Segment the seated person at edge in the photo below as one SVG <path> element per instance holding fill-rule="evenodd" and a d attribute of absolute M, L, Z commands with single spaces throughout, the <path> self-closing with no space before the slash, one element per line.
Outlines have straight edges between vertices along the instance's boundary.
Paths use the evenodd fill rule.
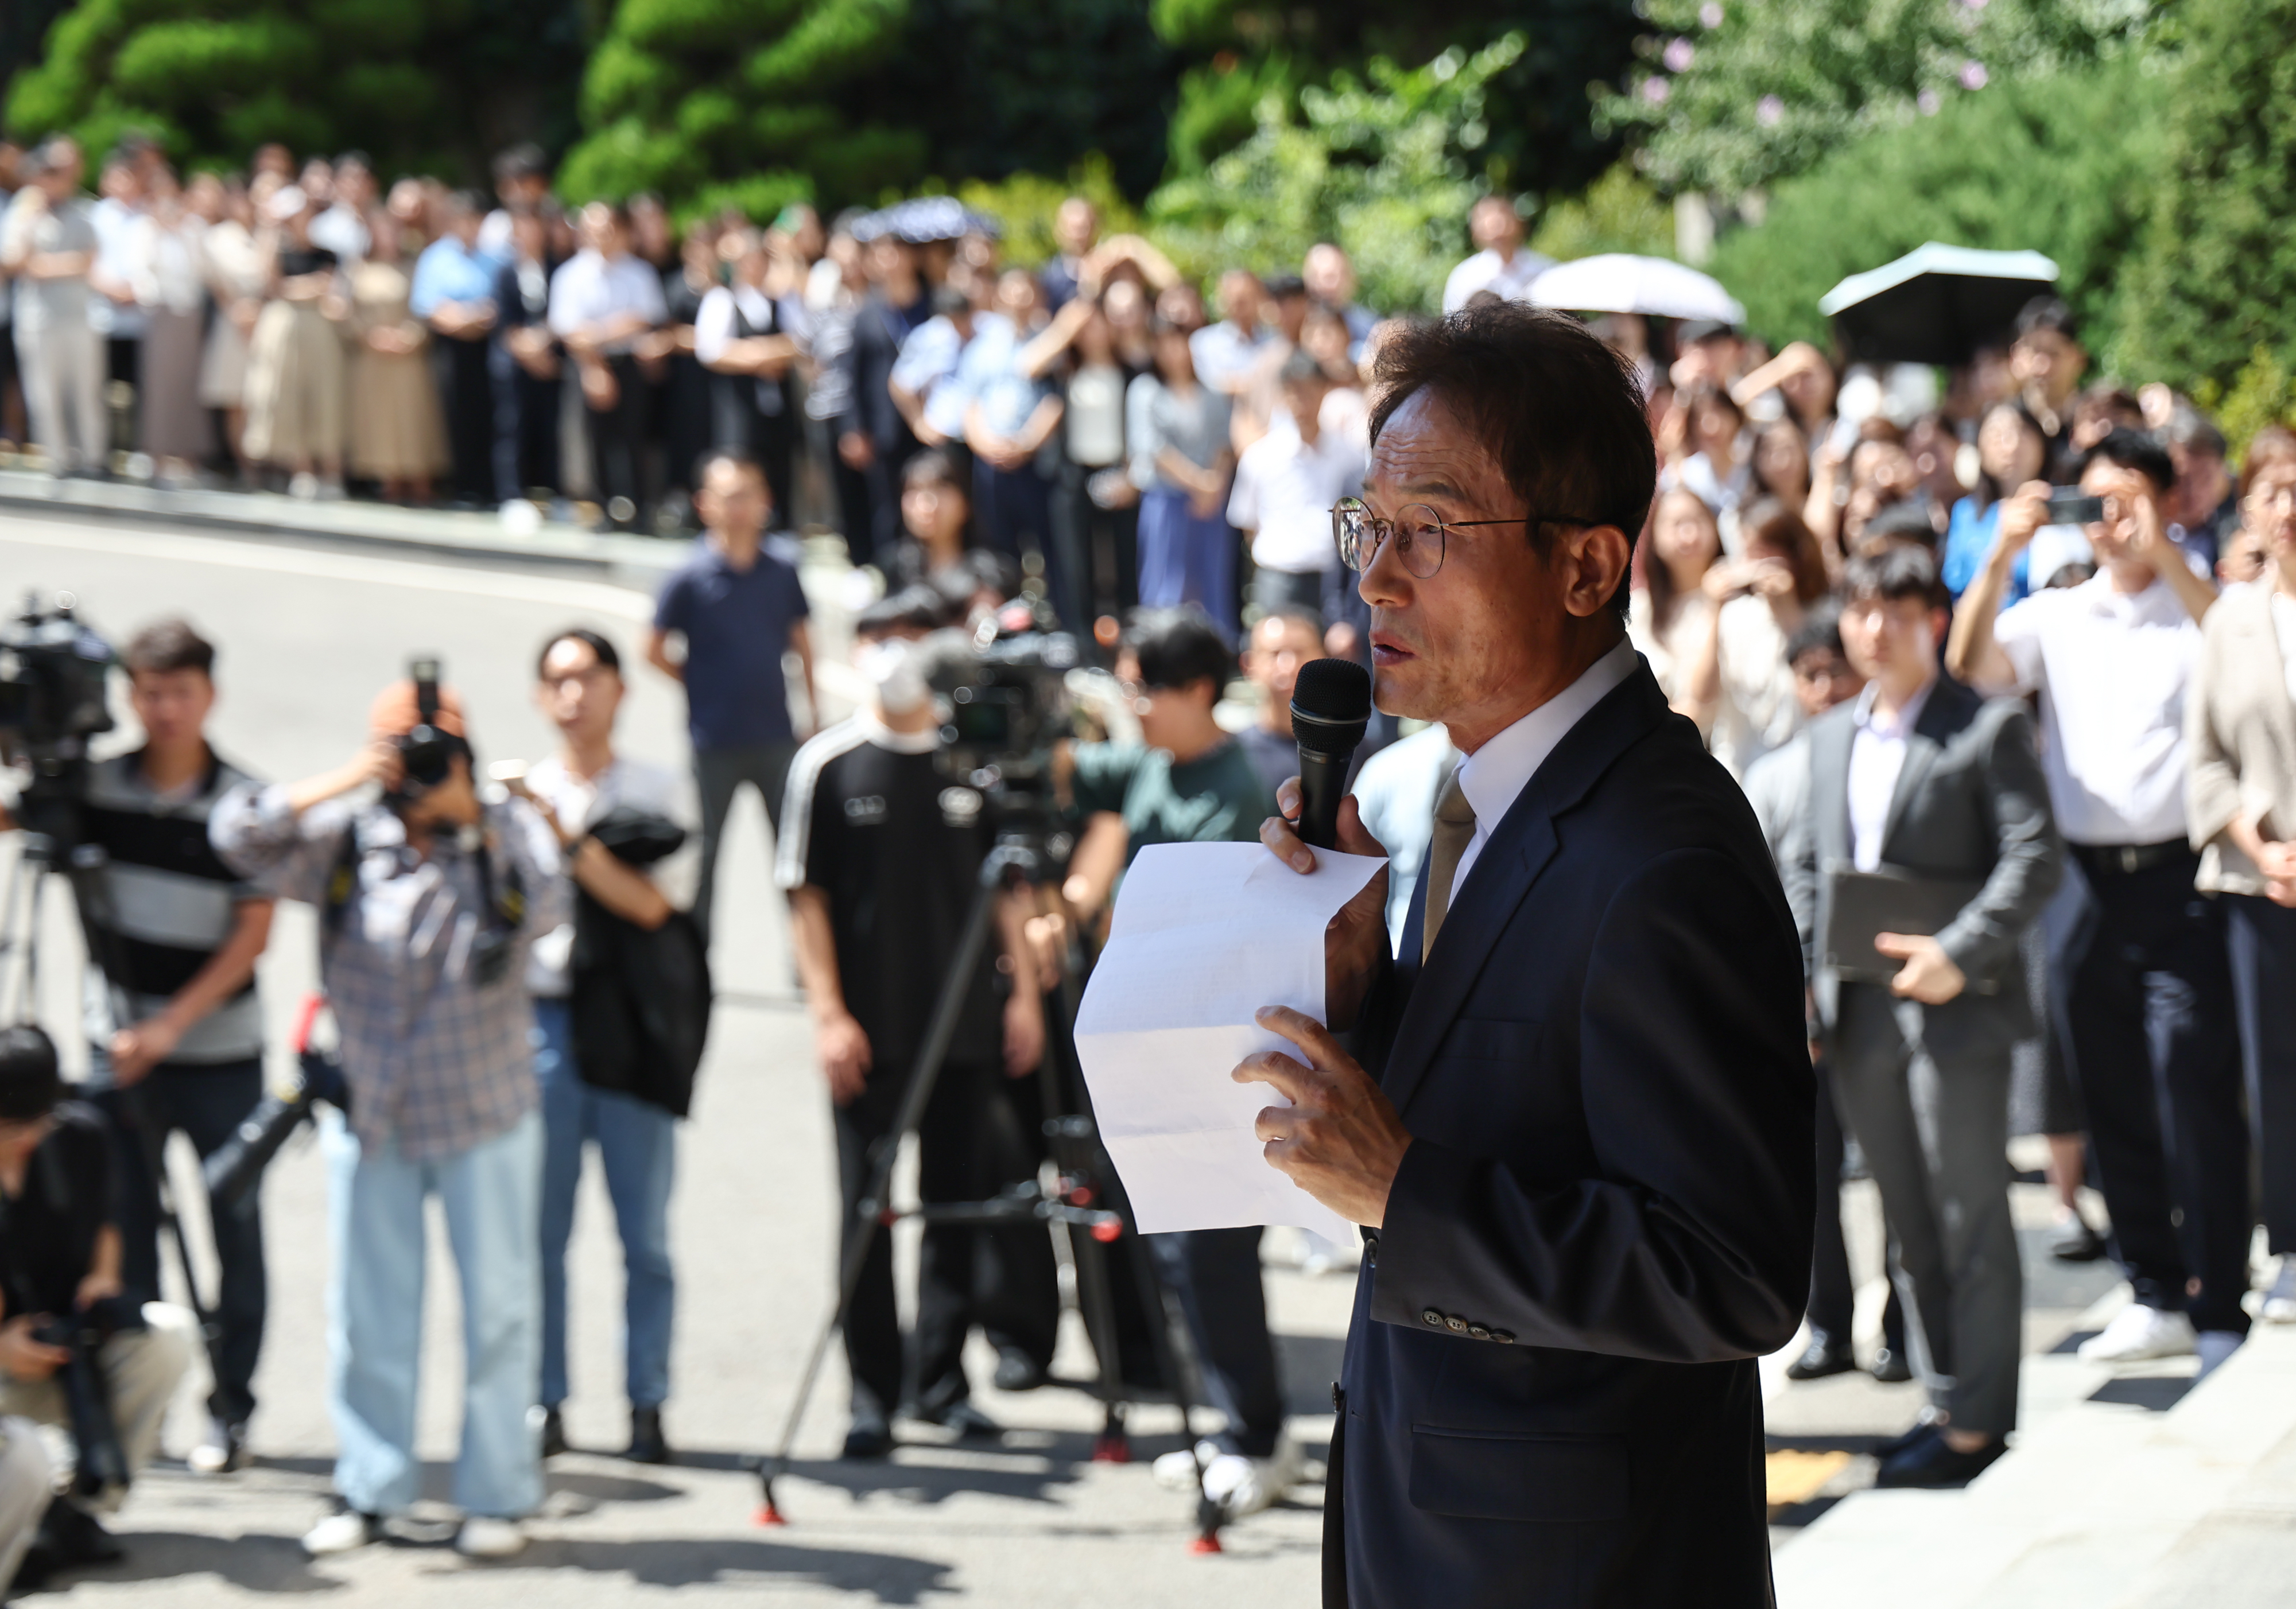
<path fill-rule="evenodd" d="M 1270 1006 L 1258 1018 L 1295 1048 L 1245 1058 L 1233 1075 L 1284 1096 L 1256 1119 L 1267 1161 L 1365 1232 L 1329 1463 L 1324 1602 L 1359 1609 L 1517 1609 L 1527 1605 L 1767 1609 L 1772 1604 L 1758 1359 L 1785 1345 L 1800 1325 L 1812 1268 L 1814 1105 L 1797 928 L 1744 795 L 1668 702 L 1624 632 L 1632 543 L 1652 498 L 1655 457 L 1633 369 L 1573 319 L 1518 306 L 1490 306 L 1393 335 L 1375 361 L 1372 462 L 1361 503 L 1340 509 L 1341 551 L 1369 606 L 1379 707 L 1444 724 L 1463 757 L 1445 788 L 1398 956 L 1388 943 L 1383 870 L 1332 920 L 1324 1017 Z M 1281 816 L 1264 823 L 1262 841 L 1293 870 L 1312 871 L 1316 857 Z M 1342 853 L 1385 854 L 1344 801 L 1336 834 Z"/>

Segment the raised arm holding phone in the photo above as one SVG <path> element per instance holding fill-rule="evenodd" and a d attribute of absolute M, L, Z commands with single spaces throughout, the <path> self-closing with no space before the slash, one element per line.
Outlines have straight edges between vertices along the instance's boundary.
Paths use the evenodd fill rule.
<path fill-rule="evenodd" d="M 1632 543 L 1652 494 L 1653 453 L 1632 374 L 1587 331 L 1564 317 L 1499 305 L 1398 336 L 1381 355 L 1366 494 L 1335 511 L 1338 539 L 1369 606 L 1379 707 L 1444 723 L 1464 756 L 1436 809 L 1433 844 L 1397 958 L 1388 952 L 1382 874 L 1332 922 L 1325 1023 L 1276 1010 L 1261 1018 L 1298 1050 L 1249 1058 L 1234 1072 L 1287 1098 L 1259 1116 L 1269 1162 L 1367 1231 L 1331 1459 L 1324 1599 L 1329 1605 L 1770 1603 L 1757 1358 L 1791 1337 L 1808 1288 L 1812 1221 L 1812 1098 L 1794 927 L 1750 809 L 1626 641 L 1622 618 Z M 1288 821 L 1270 820 L 1262 841 L 1300 871 L 1314 860 Z M 1341 806 L 1338 848 L 1378 855 L 1352 800 Z"/>

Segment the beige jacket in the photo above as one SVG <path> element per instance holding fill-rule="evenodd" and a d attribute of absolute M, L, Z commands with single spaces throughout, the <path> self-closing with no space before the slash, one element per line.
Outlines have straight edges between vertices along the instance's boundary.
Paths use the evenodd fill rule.
<path fill-rule="evenodd" d="M 2202 891 L 2263 895 L 2266 883 L 2255 863 L 2233 843 L 2226 829 L 2234 817 L 2247 813 L 2269 841 L 2296 837 L 2296 711 L 2270 608 L 2272 587 L 2269 581 L 2228 588 L 2209 612 L 2202 627 L 2202 648 L 2185 709 L 2190 764 L 2187 788 L 2188 831 L 2192 844 L 2203 856 L 2195 884 Z"/>

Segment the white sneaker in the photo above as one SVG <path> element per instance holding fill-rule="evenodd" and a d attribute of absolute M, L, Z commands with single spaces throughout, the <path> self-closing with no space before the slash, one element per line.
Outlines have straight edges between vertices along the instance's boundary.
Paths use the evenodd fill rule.
<path fill-rule="evenodd" d="M 2264 1297 L 2261 1306 L 2261 1316 L 2267 1322 L 2282 1323 L 2296 1322 L 2296 1254 L 2282 1256 L 2274 1283 Z"/>
<path fill-rule="evenodd" d="M 1220 1456 L 1217 1444 L 1208 1441 L 1200 1442 L 1193 1451 L 1184 1449 L 1160 1456 L 1152 1465 L 1152 1477 L 1160 1486 L 1171 1491 L 1194 1491 L 1199 1483 L 1199 1459 L 1207 1465 Z"/>
<path fill-rule="evenodd" d="M 1220 1506 L 1230 1521 L 1259 1512 L 1281 1499 L 1302 1474 L 1302 1458 L 1298 1445 L 1288 1435 L 1281 1437 L 1273 1456 L 1265 1459 L 1223 1452 L 1210 1443 L 1201 1444 L 1199 1450 L 1205 1460 L 1201 1479 L 1202 1492 Z M 1152 1467 L 1159 1483 L 1175 1490 L 1192 1490 L 1197 1485 L 1196 1458 L 1184 1451 L 1163 1455 Z"/>
<path fill-rule="evenodd" d="M 380 1518 L 345 1507 L 321 1520 L 303 1535 L 300 1545 L 308 1556 L 316 1558 L 348 1553 L 377 1540 L 382 1533 Z"/>
<path fill-rule="evenodd" d="M 210 1417 L 209 1426 L 201 1442 L 189 1451 L 184 1462 L 194 1474 L 210 1476 L 236 1472 L 244 1467 L 247 1461 L 243 1427 L 232 1425 L 219 1417 Z"/>
<path fill-rule="evenodd" d="M 2114 1318 L 2103 1331 L 2080 1344 L 2077 1356 L 2084 1362 L 2114 1364 L 2194 1354 L 2197 1338 L 2187 1315 L 2133 1303 Z"/>
<path fill-rule="evenodd" d="M 308 471 L 298 471 L 289 479 L 288 496 L 299 501 L 314 501 L 318 496 L 320 484 L 316 476 Z"/>
<path fill-rule="evenodd" d="M 464 1519 L 455 1541 L 455 1551 L 470 1558 L 499 1559 L 514 1556 L 525 1548 L 528 1540 L 519 1521 L 472 1515 Z"/>

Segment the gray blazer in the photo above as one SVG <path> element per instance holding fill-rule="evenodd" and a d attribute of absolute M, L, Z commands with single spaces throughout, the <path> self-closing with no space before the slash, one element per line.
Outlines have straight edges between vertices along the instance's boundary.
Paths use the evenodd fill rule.
<path fill-rule="evenodd" d="M 1887 817 L 1881 859 L 1884 866 L 1950 880 L 1982 879 L 1980 893 L 1936 937 L 1973 984 L 1996 984 L 1989 993 L 1972 986 L 1945 1006 L 1923 1007 L 1925 1047 L 1940 1060 L 1964 1051 L 2000 1050 L 2038 1031 L 2020 947 L 2021 934 L 2038 917 L 2061 879 L 2062 849 L 2051 814 L 2030 716 L 2021 700 L 1983 698 L 1961 682 L 1940 677 L 1915 723 Z M 1830 898 L 1826 868 L 1852 862 L 1847 778 L 1857 720 L 1855 703 L 1838 706 L 1810 724 L 1810 810 L 1783 879 L 1801 934 L 1817 1015 L 1830 1033 L 1837 1020 L 1840 979 L 1815 959 Z"/>
<path fill-rule="evenodd" d="M 2296 703 L 2292 703 L 2284 663 L 2270 609 L 2271 584 L 2262 583 L 2226 590 L 2202 623 L 2202 645 L 2185 707 L 2189 759 L 2187 804 L 2189 840 L 2203 858 L 2195 883 L 2203 891 L 2263 895 L 2266 883 L 2254 862 L 2234 844 L 2226 829 L 2236 814 L 2253 816 L 2267 838 L 2284 839 L 2296 834 Z"/>

